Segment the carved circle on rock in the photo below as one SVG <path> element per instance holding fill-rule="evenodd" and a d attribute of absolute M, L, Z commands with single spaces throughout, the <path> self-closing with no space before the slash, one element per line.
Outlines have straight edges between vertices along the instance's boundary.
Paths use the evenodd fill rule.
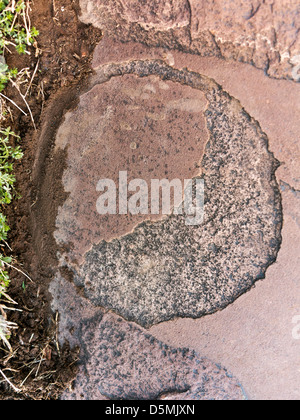
<path fill-rule="evenodd" d="M 268 266 L 275 261 L 281 241 L 282 218 L 280 196 L 274 173 L 278 164 L 268 149 L 268 140 L 257 122 L 249 116 L 237 100 L 231 97 L 212 80 L 186 70 L 177 70 L 157 61 L 137 61 L 117 64 L 111 64 L 101 67 L 94 79 L 92 92 L 100 97 L 111 80 L 121 86 L 127 75 L 144 80 L 155 75 L 166 83 L 177 84 L 178 90 L 187 87 L 197 95 L 201 90 L 207 102 L 199 114 L 199 128 L 204 136 L 204 130 L 200 123 L 203 111 L 209 136 L 201 163 L 202 177 L 205 181 L 205 219 L 200 226 L 186 226 L 184 216 L 172 215 L 160 220 L 143 221 L 130 231 L 109 241 L 101 240 L 91 242 L 88 250 L 83 254 L 80 262 L 69 262 L 72 257 L 72 250 L 65 255 L 65 264 L 73 271 L 75 284 L 83 289 L 86 297 L 94 304 L 114 311 L 127 319 L 146 327 L 178 317 L 188 317 L 197 318 L 224 308 L 252 287 L 257 280 L 263 279 Z M 71 193 L 58 215 L 56 237 L 59 242 L 70 243 L 70 237 L 64 239 L 62 229 L 73 228 L 77 215 L 72 196 L 77 182 L 69 166 L 65 171 L 64 180 Z M 75 120 L 80 123 L 76 109 L 67 116 L 57 138 L 57 145 L 62 148 L 68 146 L 68 155 L 72 161 L 72 141 L 63 141 L 64 137 L 71 139 Z M 79 235 L 74 234 L 73 242 L 83 239 Z M 88 240 L 90 228 L 85 231 Z M 81 226 L 83 233 L 86 226 Z M 82 148 L 88 144 L 83 142 Z"/>

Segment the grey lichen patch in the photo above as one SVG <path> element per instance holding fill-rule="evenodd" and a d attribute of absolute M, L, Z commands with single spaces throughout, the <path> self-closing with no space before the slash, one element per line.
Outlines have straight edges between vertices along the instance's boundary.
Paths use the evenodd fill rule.
<path fill-rule="evenodd" d="M 107 66 L 99 70 L 94 82 L 129 73 L 144 76 L 155 74 L 165 80 L 169 80 L 204 91 L 209 104 L 205 114 L 210 137 L 202 162 L 203 177 L 205 181 L 205 219 L 200 226 L 186 226 L 184 216 L 173 215 L 162 221 L 142 223 L 131 233 L 109 242 L 102 241 L 88 252 L 82 265 L 73 267 L 75 285 L 82 287 L 86 296 L 94 305 L 113 310 L 128 320 L 136 322 L 145 327 L 178 317 L 188 317 L 197 318 L 224 308 L 252 287 L 257 280 L 264 278 L 267 267 L 275 261 L 281 241 L 281 227 L 282 219 L 280 195 L 274 174 L 278 163 L 268 149 L 268 142 L 258 123 L 249 116 L 236 100 L 223 91 L 216 83 L 197 74 L 173 69 L 161 62 L 144 61 Z"/>
<path fill-rule="evenodd" d="M 230 375 L 225 369 L 201 357 L 196 353 L 188 349 L 177 349 L 164 344 L 135 326 L 124 321 L 111 314 L 98 316 L 81 323 L 79 335 L 82 352 L 81 362 L 85 369 L 80 369 L 75 384 L 75 389 L 64 393 L 63 399 L 70 400 L 89 400 L 106 398 L 111 399 L 140 400 L 163 399 L 171 393 L 179 395 L 182 400 L 241 400 L 245 399 L 242 388 L 236 379 Z"/>
<path fill-rule="evenodd" d="M 170 398 L 212 400 L 245 399 L 246 397 L 239 382 L 222 367 L 186 348 L 174 348 L 158 340 L 140 328 L 121 319 L 117 315 L 105 312 L 100 308 L 95 308 L 87 299 L 80 295 L 72 283 L 68 281 L 58 273 L 50 286 L 50 291 L 53 297 L 52 306 L 53 311 L 58 311 L 60 315 L 59 330 L 59 339 L 62 346 L 67 341 L 72 348 L 80 347 L 80 358 L 78 375 L 72 386 L 64 392 L 62 399 L 71 400 L 135 399 L 166 399 Z"/>

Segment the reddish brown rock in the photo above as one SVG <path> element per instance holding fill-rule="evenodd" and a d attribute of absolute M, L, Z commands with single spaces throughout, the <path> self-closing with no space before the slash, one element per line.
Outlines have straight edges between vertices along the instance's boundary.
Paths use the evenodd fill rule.
<path fill-rule="evenodd" d="M 137 23 L 144 29 L 149 30 L 152 28 L 159 31 L 163 31 L 188 26 L 190 17 L 188 3 L 187 1 L 177 0 L 172 0 L 169 2 L 161 2 L 160 0 L 133 2 L 129 0 L 123 0 L 120 5 L 122 7 L 121 14 L 126 20 Z"/>
<path fill-rule="evenodd" d="M 192 47 L 198 50 L 201 55 L 218 55 L 225 58 L 253 64 L 257 67 L 266 71 L 270 76 L 280 78 L 292 78 L 293 61 L 300 51 L 300 44 L 299 29 L 300 25 L 299 4 L 296 0 L 263 1 L 259 0 L 252 1 L 246 0 L 235 1 L 231 0 L 222 1 L 196 0 L 190 0 L 192 21 L 191 29 Z M 213 54 L 203 47 L 203 38 L 208 37 L 208 33 L 212 35 L 220 54 Z"/>
<path fill-rule="evenodd" d="M 269 268 L 264 281 L 257 283 L 256 287 L 249 293 L 244 295 L 225 310 L 214 315 L 197 320 L 184 320 L 180 319 L 153 327 L 149 332 L 157 338 L 174 347 L 186 346 L 204 356 L 217 360 L 238 377 L 247 392 L 247 396 L 252 400 L 300 400 L 300 365 L 299 361 L 300 347 L 300 307 L 299 303 L 300 289 L 299 275 L 300 271 L 300 192 L 296 191 L 286 184 L 282 182 L 281 187 L 284 214 L 283 241 L 277 262 Z"/>
<path fill-rule="evenodd" d="M 136 41 L 145 43 L 152 46 L 159 46 L 182 50 L 205 56 L 217 56 L 253 64 L 257 67 L 264 70 L 272 77 L 299 80 L 300 50 L 300 40 L 299 33 L 300 21 L 299 4 L 297 0 L 271 1 L 228 0 L 224 1 L 192 0 L 182 0 L 161 2 L 157 1 L 145 1 L 140 3 L 123 0 L 108 1 L 104 0 L 80 0 L 82 12 L 81 19 L 86 23 L 90 23 L 102 29 L 105 34 L 122 41 Z"/>
<path fill-rule="evenodd" d="M 169 347 L 135 325 L 128 323 L 114 315 L 92 307 L 87 299 L 79 297 L 72 285 L 58 275 L 56 280 L 52 282 L 51 291 L 54 295 L 53 310 L 59 310 L 60 316 L 60 338 L 68 339 L 72 345 L 79 345 L 81 350 L 78 376 L 73 387 L 64 392 L 63 399 L 68 400 L 101 400 L 105 399 L 122 400 L 157 400 L 161 399 L 204 400 L 245 400 L 247 397 L 237 379 L 232 376 L 227 370 L 206 358 L 202 358 L 196 353 L 186 348 L 179 348 Z"/>
<path fill-rule="evenodd" d="M 144 220 L 155 220 L 163 217 L 149 214 L 143 215 L 119 215 L 120 207 L 117 199 L 116 215 L 101 215 L 97 212 L 96 203 L 101 194 L 96 188 L 100 179 L 109 179 L 115 182 L 119 195 L 119 171 L 127 171 L 128 183 L 135 179 L 141 179 L 147 182 L 149 189 L 149 210 L 151 206 L 151 179 L 168 180 L 180 179 L 182 183 L 187 179 L 191 179 L 200 173 L 200 165 L 208 138 L 208 134 L 204 114 L 207 104 L 204 94 L 200 91 L 168 81 L 164 81 L 155 75 L 143 79 L 125 74 L 122 79 L 114 78 L 107 83 L 98 85 L 80 98 L 80 103 L 75 112 L 68 113 L 57 134 L 56 146 L 57 150 L 68 150 L 67 169 L 64 174 L 63 180 L 65 191 L 71 194 L 60 210 L 57 221 L 56 239 L 60 242 L 70 242 L 74 243 L 73 258 L 79 262 L 86 252 L 90 250 L 93 244 L 111 240 L 129 233 Z M 134 194 L 128 192 L 128 199 Z"/>
<path fill-rule="evenodd" d="M 91 81 L 91 91 L 81 98 L 79 106 L 67 115 L 57 137 L 57 154 L 52 156 L 55 163 L 58 156 L 65 155 L 67 165 L 63 180 L 67 192 L 58 215 L 56 237 L 62 246 L 59 270 L 68 273 L 68 281 L 58 273 L 51 286 L 53 309 L 60 312 L 60 338 L 81 347 L 80 369 L 74 389 L 65 393 L 65 399 L 156 398 L 162 394 L 165 399 L 187 398 L 198 399 L 242 399 L 244 395 L 236 380 L 224 370 L 189 350 L 177 350 L 182 346 L 197 349 L 200 353 L 220 361 L 239 377 L 253 398 L 298 398 L 298 342 L 292 338 L 293 316 L 297 315 L 298 273 L 299 214 L 295 211 L 299 198 L 299 149 L 297 139 L 299 124 L 297 117 L 299 89 L 293 82 L 271 80 L 252 67 L 213 58 L 200 59 L 198 55 L 211 55 L 253 63 L 273 76 L 297 79 L 298 21 L 296 2 L 239 2 L 238 13 L 232 14 L 233 2 L 214 3 L 214 8 L 207 13 L 207 2 L 144 2 L 142 9 L 136 3 L 124 1 L 82 1 L 83 17 L 121 40 L 135 40 L 152 45 L 162 45 L 161 49 L 145 48 L 136 43 L 114 44 L 107 40 L 98 47 L 94 58 L 95 76 Z M 207 99 L 205 115 L 209 137 L 204 154 L 199 150 L 202 169 L 209 188 L 207 199 L 208 219 L 201 230 L 191 235 L 181 223 L 172 219 L 143 224 L 126 233 L 138 223 L 104 226 L 107 235 L 119 231 L 113 241 L 101 241 L 100 227 L 88 210 L 95 197 L 87 195 L 79 172 L 90 182 L 97 166 L 97 145 L 105 146 L 105 136 L 96 137 L 103 119 L 92 118 L 94 106 L 102 97 L 105 103 L 112 91 L 118 103 L 122 98 L 123 82 L 106 91 L 104 86 L 114 86 L 115 81 L 144 77 L 135 86 L 135 100 L 144 108 L 144 87 L 158 82 L 154 74 L 166 83 L 203 90 Z M 228 305 L 228 309 L 200 320 L 177 320 L 156 326 L 151 329 L 159 341 L 140 328 L 106 311 L 112 310 L 147 327 L 175 316 L 196 318 Z M 125 107 L 107 131 L 109 139 L 122 132 L 122 116 L 132 124 L 132 117 Z M 281 206 L 278 184 L 280 180 L 285 212 L 284 241 L 278 262 L 266 271 L 275 260 L 280 246 Z M 268 278 L 249 293 L 232 302 L 266 274 Z M 115 156 L 127 159 L 126 151 L 114 144 Z M 276 163 L 267 146 L 282 163 L 275 180 Z M 182 162 L 182 176 L 190 170 L 187 157 Z M 47 167 L 48 184 L 58 180 Z M 173 52 L 170 48 L 198 53 L 194 55 Z M 88 160 L 82 152 L 91 145 L 91 152 Z M 114 163 L 114 153 L 110 150 L 109 167 Z M 156 122 L 159 114 L 155 108 L 151 114 Z M 203 376 L 194 363 L 206 372 Z M 162 107 L 159 99 L 154 107 Z M 139 148 L 131 147 L 130 154 Z"/>
<path fill-rule="evenodd" d="M 190 10 L 188 1 L 184 0 L 173 0 L 166 2 L 162 2 L 158 0 L 151 1 L 135 2 L 128 0 L 121 1 L 117 0 L 97 0 L 95 1 L 81 1 L 80 5 L 82 13 L 81 20 L 100 27 L 107 33 L 114 33 L 115 36 L 125 41 L 127 37 L 141 41 L 147 41 L 149 36 L 155 39 L 158 32 L 168 46 L 176 45 L 178 38 L 183 42 L 188 43 L 190 35 L 189 31 L 190 17 Z"/>
<path fill-rule="evenodd" d="M 237 101 L 225 92 L 212 80 L 186 70 L 177 70 L 160 61 L 140 60 L 100 66 L 91 82 L 92 88 L 75 111 L 68 115 L 57 136 L 57 150 L 61 147 L 67 149 L 67 166 L 63 176 L 64 187 L 69 196 L 58 212 L 56 240 L 66 249 L 61 258 L 74 274 L 74 281 L 94 305 L 110 309 L 122 315 L 125 319 L 136 322 L 145 327 L 180 316 L 196 318 L 222 309 L 252 287 L 255 282 L 263 277 L 268 266 L 274 262 L 280 245 L 281 213 L 280 196 L 275 180 L 276 161 L 268 149 L 268 140 L 257 123 L 243 109 Z M 109 214 L 104 221 L 96 211 L 96 185 L 99 178 L 116 178 L 116 172 L 130 168 L 133 174 L 141 172 L 139 159 L 127 160 L 137 149 L 131 150 L 132 137 L 121 124 L 134 127 L 134 143 L 147 153 L 147 148 L 152 154 L 152 140 L 158 137 L 161 151 L 165 141 L 167 150 L 172 151 L 173 144 L 171 126 L 177 131 L 179 145 L 182 136 L 188 135 L 182 140 L 184 155 L 177 162 L 172 152 L 170 161 L 161 152 L 153 161 L 163 163 L 157 167 L 170 168 L 170 174 L 175 176 L 177 168 L 193 170 L 196 157 L 203 153 L 203 141 L 197 141 L 203 136 L 202 115 L 203 98 L 199 91 L 205 94 L 208 104 L 205 115 L 209 138 L 200 166 L 205 185 L 204 221 L 192 227 L 186 224 L 186 215 L 172 214 L 157 222 L 141 223 L 130 232 L 125 232 L 129 225 L 119 224 L 119 214 L 111 222 Z M 184 101 L 178 99 L 174 90 L 175 103 L 167 93 L 156 110 L 154 103 L 143 105 L 132 117 L 125 112 L 132 104 L 127 92 L 131 92 L 132 80 L 127 74 L 143 77 L 143 82 L 135 85 L 135 103 L 140 104 L 154 87 L 147 79 L 153 75 L 178 85 L 178 91 L 182 92 L 182 85 L 195 90 L 193 95 L 189 89 Z M 148 181 L 153 175 L 151 153 L 143 174 Z M 111 96 L 117 99 L 109 120 L 104 118 L 111 105 Z M 182 118 L 187 120 L 186 133 L 180 131 Z M 116 91 L 125 92 L 126 108 Z M 161 124 L 159 116 L 170 118 L 168 125 Z M 116 239 L 105 241 L 104 230 Z M 171 115 L 164 111 L 171 107 Z M 193 146 L 192 156 L 187 152 Z M 151 130 L 147 129 L 149 119 Z"/>
<path fill-rule="evenodd" d="M 93 64 L 94 69 L 101 65 L 114 62 L 118 59 L 122 61 L 144 59 L 159 59 L 178 69 L 187 68 L 191 71 L 205 75 L 213 79 L 235 98 L 239 100 L 241 104 L 259 123 L 269 139 L 270 149 L 281 163 L 277 171 L 278 181 L 283 180 L 296 189 L 300 191 L 300 153 L 298 137 L 299 129 L 300 97 L 300 86 L 286 80 L 278 80 L 266 77 L 264 73 L 251 66 L 245 65 L 244 63 L 224 61 L 213 57 L 201 57 L 176 51 L 172 51 L 162 48 L 147 47 L 138 43 L 132 42 L 126 43 L 126 50 L 122 44 L 105 37 L 95 50 Z"/>

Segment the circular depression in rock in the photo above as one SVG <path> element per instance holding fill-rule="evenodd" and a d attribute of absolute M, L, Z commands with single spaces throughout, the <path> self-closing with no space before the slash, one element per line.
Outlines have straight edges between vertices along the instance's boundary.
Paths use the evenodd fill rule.
<path fill-rule="evenodd" d="M 225 307 L 250 288 L 258 279 L 262 279 L 268 266 L 275 261 L 281 241 L 281 224 L 282 220 L 280 196 L 274 174 L 278 164 L 268 149 L 268 142 L 258 123 L 250 117 L 237 101 L 226 93 L 214 82 L 194 73 L 176 70 L 162 63 L 146 61 L 107 66 L 98 72 L 100 83 L 81 99 L 79 107 L 67 116 L 57 136 L 57 147 L 68 147 L 67 169 L 62 180 L 69 197 L 60 209 L 57 220 L 56 240 L 67 244 L 72 241 L 73 247 L 65 255 L 65 262 L 73 272 L 75 284 L 83 288 L 86 296 L 95 305 L 113 310 L 128 320 L 136 322 L 145 327 L 177 317 L 200 317 Z M 87 218 L 82 212 L 89 207 L 96 208 L 93 200 L 85 198 L 81 179 L 89 180 L 89 187 L 99 179 L 99 173 L 94 177 L 95 161 L 113 176 L 119 168 L 120 154 L 138 150 L 130 147 L 130 143 L 143 144 L 132 136 L 130 127 L 138 131 L 142 126 L 134 126 L 135 117 L 141 122 L 140 111 L 153 126 L 152 137 L 164 142 L 164 152 L 167 153 L 175 148 L 167 165 L 173 177 L 198 176 L 201 156 L 201 176 L 205 182 L 205 218 L 200 226 L 187 226 L 183 215 L 171 215 L 161 220 L 144 221 L 137 225 L 137 220 L 118 225 L 114 232 L 115 222 L 102 222 Z M 109 115 L 108 107 L 115 103 L 110 96 L 116 92 L 116 102 L 120 102 L 118 91 L 122 91 L 129 102 L 124 102 L 126 112 Z M 153 101 L 157 104 L 149 109 L 149 96 L 157 94 L 157 86 L 161 83 L 173 86 Z M 157 153 L 155 158 L 160 168 L 159 177 L 164 166 L 164 153 Z M 149 146 L 149 130 L 143 139 L 145 143 L 144 154 Z M 110 238 L 109 242 L 100 236 L 101 228 Z M 140 168 L 130 159 L 127 168 Z M 164 135 L 174 128 L 175 137 L 171 138 Z M 118 143 L 122 130 L 126 131 L 125 140 Z M 76 255 L 79 263 L 66 263 Z M 103 161 L 103 156 L 112 152 L 112 158 Z M 168 108 L 173 96 L 175 107 Z M 84 202 L 81 208 L 77 192 Z M 128 72 L 135 75 L 124 77 Z M 132 83 L 137 84 L 133 92 Z M 82 138 L 78 133 L 86 133 Z"/>

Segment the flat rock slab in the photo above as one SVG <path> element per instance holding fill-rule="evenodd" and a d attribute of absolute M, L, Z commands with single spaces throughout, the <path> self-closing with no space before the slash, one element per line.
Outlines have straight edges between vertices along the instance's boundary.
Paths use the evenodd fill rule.
<path fill-rule="evenodd" d="M 212 80 L 186 70 L 177 70 L 160 61 L 152 60 L 137 60 L 116 64 L 108 64 L 98 68 L 90 90 L 81 97 L 79 107 L 67 115 L 57 134 L 56 149 L 67 150 L 67 166 L 63 175 L 63 183 L 68 197 L 59 210 L 55 235 L 57 242 L 67 250 L 61 254 L 61 264 L 72 272 L 75 284 L 84 290 L 85 296 L 96 306 L 108 308 L 145 328 L 177 317 L 197 318 L 223 308 L 252 287 L 257 280 L 263 278 L 267 267 L 275 261 L 281 240 L 281 207 L 279 190 L 275 179 L 276 161 L 268 149 L 268 140 L 257 122 L 251 118 L 236 99 L 232 98 Z M 110 219 L 110 214 L 101 218 L 96 210 L 97 196 L 96 186 L 99 179 L 111 178 L 116 181 L 119 171 L 130 169 L 132 176 L 139 175 L 147 180 L 161 175 L 171 181 L 169 175 L 181 178 L 198 174 L 205 182 L 205 220 L 198 226 L 187 226 L 186 215 L 171 214 L 159 221 L 145 221 L 138 224 L 139 220 L 117 215 Z M 162 95 L 159 83 L 163 83 L 167 93 Z"/>
<path fill-rule="evenodd" d="M 275 261 L 280 244 L 282 219 L 280 196 L 275 174 L 278 163 L 268 148 L 268 140 L 257 122 L 244 110 L 239 101 L 229 95 L 212 79 L 198 73 L 172 67 L 166 61 L 142 54 L 141 58 L 115 63 L 98 58 L 95 63 L 96 72 L 72 109 L 66 113 L 57 132 L 53 156 L 46 170 L 42 192 L 45 204 L 43 217 L 47 220 L 52 216 L 52 208 L 46 205 L 49 192 L 61 189 L 57 182 L 57 167 L 60 171 L 64 194 L 57 194 L 58 208 L 54 234 L 59 251 L 59 267 L 50 288 L 53 298 L 53 309 L 60 313 L 60 339 L 80 348 L 79 373 L 73 388 L 64 393 L 63 399 L 183 399 L 245 399 L 246 395 L 238 381 L 222 367 L 187 349 L 167 346 L 130 321 L 147 328 L 161 322 L 180 317 L 197 318 L 224 308 L 264 277 L 267 267 Z M 186 226 L 185 215 L 100 216 L 95 209 L 99 192 L 95 189 L 100 178 L 110 178 L 116 181 L 120 170 L 128 170 L 129 179 L 140 177 L 148 181 L 153 177 L 171 179 L 202 178 L 205 182 L 205 216 L 200 226 Z M 62 155 L 65 163 L 61 168 Z"/>
<path fill-rule="evenodd" d="M 105 34 L 119 41 L 137 41 L 153 46 L 162 46 L 204 56 L 213 56 L 243 62 L 250 63 L 263 70 L 270 76 L 278 78 L 286 78 L 300 81 L 299 69 L 300 65 L 300 38 L 299 33 L 300 21 L 299 4 L 298 0 L 251 1 L 247 0 L 217 0 L 212 3 L 208 0 L 169 0 L 162 2 L 158 0 L 152 1 L 134 2 L 130 0 L 79 0 L 82 12 L 81 19 L 85 23 L 94 25 L 102 29 Z"/>
<path fill-rule="evenodd" d="M 247 398 L 243 388 L 235 378 L 224 368 L 188 349 L 171 347 L 156 339 L 148 333 L 135 325 L 127 322 L 112 313 L 107 313 L 94 307 L 87 299 L 79 296 L 74 285 L 67 282 L 58 274 L 56 278 L 51 284 L 50 291 L 54 295 L 53 308 L 60 311 L 60 338 L 67 341 L 72 345 L 79 345 L 81 350 L 78 375 L 73 386 L 64 392 L 62 399 L 69 400 L 103 400 L 107 399 L 146 400 L 171 399 L 196 400 L 243 400 Z"/>
<path fill-rule="evenodd" d="M 73 258 L 81 262 L 86 252 L 103 240 L 107 242 L 131 232 L 141 222 L 148 219 L 154 220 L 162 217 L 158 215 L 120 215 L 120 205 L 116 209 L 117 214 L 99 215 L 95 204 L 100 194 L 95 190 L 100 179 L 111 179 L 119 186 L 119 171 L 126 171 L 128 183 L 136 179 L 143 179 L 150 188 L 151 179 L 180 179 L 182 183 L 186 179 L 191 179 L 200 173 L 199 161 L 201 162 L 208 137 L 204 113 L 207 106 L 207 100 L 202 92 L 180 84 L 161 79 L 155 75 L 143 78 L 125 74 L 122 78 L 115 77 L 104 83 L 99 84 L 80 98 L 80 103 L 75 111 L 66 114 L 64 122 L 57 133 L 56 149 L 68 149 L 67 167 L 63 177 L 64 190 L 71 194 L 60 210 L 57 221 L 57 231 L 55 235 L 58 242 L 73 242 Z"/>
<path fill-rule="evenodd" d="M 34 168 L 39 179 L 41 208 L 37 225 L 42 240 L 41 255 L 58 251 L 59 263 L 50 287 L 53 298 L 53 309 L 60 313 L 60 339 L 80 348 L 79 372 L 73 387 L 64 393 L 63 399 L 244 399 L 246 395 L 238 381 L 222 367 L 181 346 L 184 341 L 166 333 L 172 320 L 183 323 L 182 318 L 199 318 L 226 308 L 266 275 L 267 268 L 276 261 L 281 242 L 282 214 L 281 196 L 275 174 L 279 164 L 269 149 L 269 139 L 263 130 L 278 135 L 278 128 L 272 128 L 272 102 L 269 110 L 261 110 L 261 90 L 252 88 L 252 97 L 247 98 L 241 85 L 241 73 L 235 68 L 238 86 L 229 74 L 233 65 L 224 62 L 224 81 L 221 68 L 197 62 L 194 55 L 169 51 L 176 48 L 198 55 L 223 57 L 252 63 L 274 77 L 297 80 L 299 40 L 296 2 L 240 2 L 236 19 L 232 20 L 232 2 L 216 3 L 213 11 L 208 11 L 206 3 L 193 1 L 147 2 L 142 7 L 129 1 L 81 0 L 82 20 L 100 27 L 109 35 L 124 41 L 141 41 L 149 46 L 115 43 L 105 38 L 96 50 L 93 63 L 95 73 L 86 86 L 77 88 L 54 101 L 51 110 L 54 122 L 46 121 L 41 133 L 41 143 L 55 142 L 46 162 L 41 152 Z M 99 215 L 96 206 L 99 195 L 97 184 L 100 179 L 111 179 L 117 184 L 120 171 L 128 171 L 128 182 L 139 177 L 148 183 L 153 179 L 201 179 L 205 181 L 205 213 L 203 222 L 197 226 L 187 226 L 186 215 Z M 297 184 L 297 158 L 292 165 L 282 165 L 280 172 Z M 226 359 L 212 348 L 212 353 L 226 365 Z M 55 245 L 49 238 L 48 229 L 54 230 Z M 244 76 L 258 77 L 247 68 Z M 161 340 L 153 337 L 148 331 L 149 327 Z M 286 155 L 282 149 L 275 150 L 281 157 Z M 262 127 L 254 118 L 262 116 Z M 284 186 L 297 194 L 289 185 L 281 184 L 282 192 Z M 174 344 L 166 346 L 164 337 Z M 289 135 L 295 132 L 293 123 Z M 54 198 L 50 206 L 49 197 Z"/>

